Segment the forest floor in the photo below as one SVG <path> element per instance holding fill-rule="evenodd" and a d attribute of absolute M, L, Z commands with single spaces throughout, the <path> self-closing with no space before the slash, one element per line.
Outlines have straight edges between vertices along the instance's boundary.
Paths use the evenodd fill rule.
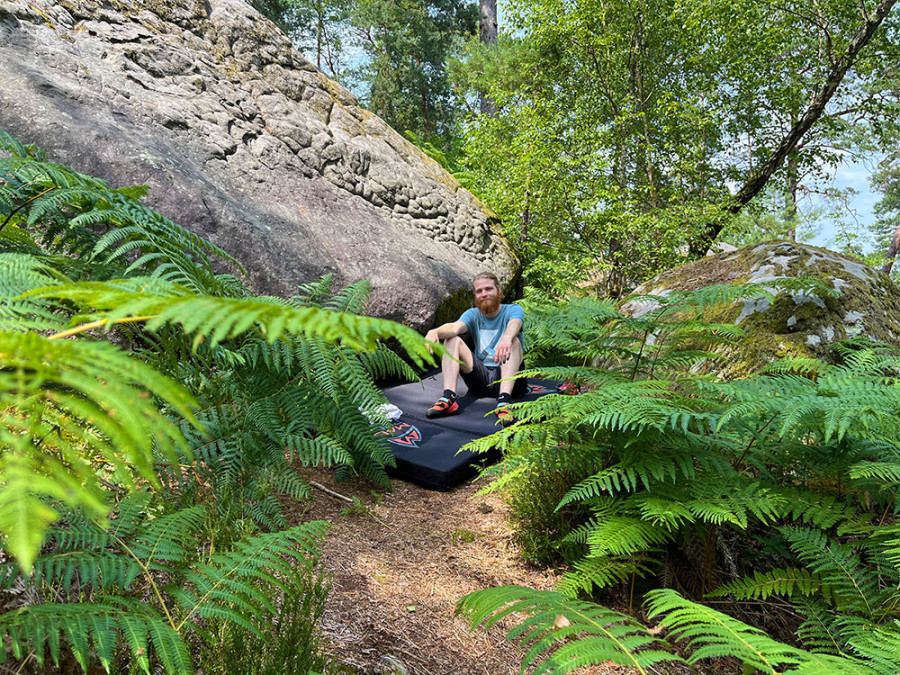
<path fill-rule="evenodd" d="M 340 494 L 361 501 L 366 508 L 359 508 L 314 487 L 313 499 L 294 514 L 297 522 L 315 519 L 327 520 L 333 524 L 322 557 L 322 566 L 333 574 L 333 583 L 322 625 L 331 655 L 345 668 L 341 672 L 370 675 L 407 672 L 411 675 L 510 675 L 520 673 L 522 651 L 505 641 L 501 627 L 485 633 L 480 629 L 470 632 L 464 619 L 453 616 L 457 601 L 469 592 L 496 585 L 515 584 L 551 590 L 558 579 L 558 572 L 529 566 L 518 556 L 507 516 L 508 508 L 498 495 L 477 496 L 482 483 L 468 483 L 448 493 L 433 492 L 393 479 L 391 492 L 373 491 L 371 484 L 360 479 L 338 484 L 330 471 L 305 469 L 306 478 Z M 578 671 L 586 675 L 623 675 L 629 671 L 612 663 Z M 687 666 L 661 671 L 668 673 L 691 673 Z"/>

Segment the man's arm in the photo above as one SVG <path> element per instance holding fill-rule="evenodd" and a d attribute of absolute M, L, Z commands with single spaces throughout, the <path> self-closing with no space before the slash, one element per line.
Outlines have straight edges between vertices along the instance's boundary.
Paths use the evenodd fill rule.
<path fill-rule="evenodd" d="M 496 345 L 494 358 L 496 362 L 502 365 L 509 359 L 512 343 L 521 330 L 523 325 L 522 321 L 516 317 L 509 320 L 503 335 Z"/>
<path fill-rule="evenodd" d="M 457 321 L 444 324 L 427 332 L 425 338 L 427 341 L 437 343 L 447 339 L 465 334 L 468 330 L 467 325 L 462 321 Z"/>

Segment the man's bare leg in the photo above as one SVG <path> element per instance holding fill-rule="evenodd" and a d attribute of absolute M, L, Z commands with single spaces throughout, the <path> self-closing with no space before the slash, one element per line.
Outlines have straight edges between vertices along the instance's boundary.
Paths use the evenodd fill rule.
<path fill-rule="evenodd" d="M 443 386 L 444 390 L 457 391 L 459 372 L 469 373 L 473 370 L 474 364 L 472 352 L 463 340 L 459 336 L 446 339 L 443 344 L 447 351 L 442 358 L 442 366 Z"/>
<path fill-rule="evenodd" d="M 516 381 L 508 378 L 513 378 L 520 368 L 523 361 L 523 352 L 521 338 L 517 337 L 512 340 L 510 351 L 510 355 L 506 362 L 500 366 L 500 372 L 502 380 L 499 384 L 499 394 L 504 394 L 511 395 Z"/>
<path fill-rule="evenodd" d="M 456 393 L 459 372 L 468 373 L 473 370 L 474 363 L 471 351 L 461 338 L 457 336 L 444 340 L 443 345 L 446 351 L 442 359 L 442 375 L 444 390 L 442 397 L 426 411 L 426 417 L 434 418 L 457 414 L 460 410 Z"/>

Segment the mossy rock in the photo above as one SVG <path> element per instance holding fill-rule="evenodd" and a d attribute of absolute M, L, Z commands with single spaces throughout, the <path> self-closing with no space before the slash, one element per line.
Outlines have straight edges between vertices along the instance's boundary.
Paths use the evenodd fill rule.
<path fill-rule="evenodd" d="M 773 241 L 710 256 L 665 272 L 636 289 L 635 293 L 664 296 L 673 291 L 690 291 L 718 284 L 764 283 L 781 279 L 810 278 L 838 291 L 838 295 L 823 296 L 784 291 L 779 292 L 773 301 L 764 298 L 739 301 L 717 308 L 705 317 L 708 321 L 737 324 L 746 332 L 746 338 L 720 349 L 726 357 L 719 372 L 726 378 L 739 377 L 755 371 L 776 359 L 788 357 L 815 357 L 831 362 L 834 356 L 831 344 L 857 335 L 900 347 L 900 289 L 887 275 L 852 258 L 823 248 L 785 241 Z M 637 315 L 650 308 L 634 304 L 630 313 Z"/>

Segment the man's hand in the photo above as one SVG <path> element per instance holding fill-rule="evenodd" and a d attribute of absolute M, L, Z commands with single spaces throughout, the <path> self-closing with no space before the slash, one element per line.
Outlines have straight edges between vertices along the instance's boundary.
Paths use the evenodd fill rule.
<path fill-rule="evenodd" d="M 432 343 L 440 343 L 440 340 L 438 336 L 438 331 L 436 328 L 428 331 L 425 336 L 425 341 Z M 434 353 L 432 348 L 429 343 L 426 346 L 430 354 Z"/>
<path fill-rule="evenodd" d="M 504 337 L 497 343 L 494 354 L 494 360 L 499 364 L 505 364 L 509 359 L 511 352 L 511 340 Z"/>

